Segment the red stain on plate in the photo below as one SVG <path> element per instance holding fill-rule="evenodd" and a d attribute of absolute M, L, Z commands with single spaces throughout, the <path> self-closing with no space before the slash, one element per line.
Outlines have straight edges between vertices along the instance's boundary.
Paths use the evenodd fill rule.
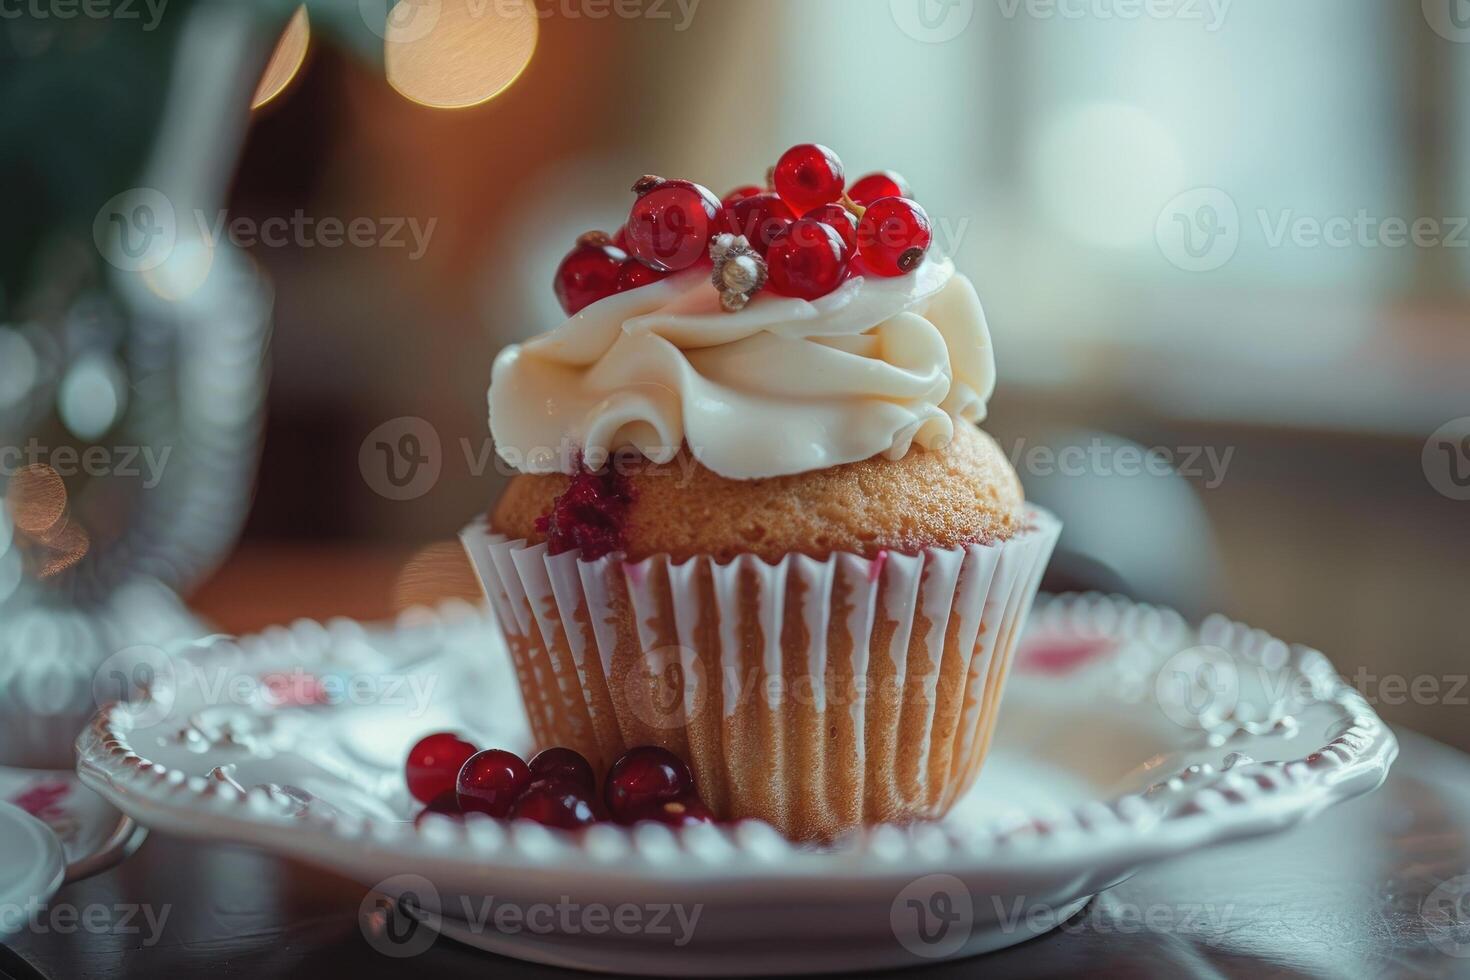
<path fill-rule="evenodd" d="M 260 681 L 264 688 L 265 699 L 272 707 L 312 707 L 330 704 L 332 699 L 321 678 L 296 668 L 296 670 L 261 675 Z"/>
<path fill-rule="evenodd" d="M 1105 638 L 1083 638 L 1072 636 L 1041 636 L 1024 643 L 1017 655 L 1017 664 L 1024 672 L 1041 674 L 1062 675 L 1070 673 L 1084 665 L 1112 651 L 1116 647 L 1113 640 Z"/>
<path fill-rule="evenodd" d="M 11 799 L 12 803 L 29 814 L 45 821 L 60 818 L 66 814 L 61 802 L 70 794 L 71 788 L 69 784 L 61 781 L 36 783 Z"/>

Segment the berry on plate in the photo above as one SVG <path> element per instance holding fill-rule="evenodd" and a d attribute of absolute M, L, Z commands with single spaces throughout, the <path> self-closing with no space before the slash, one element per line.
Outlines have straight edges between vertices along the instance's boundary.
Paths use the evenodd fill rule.
<path fill-rule="evenodd" d="M 694 781 L 688 765 L 668 750 L 655 746 L 643 746 L 630 749 L 617 759 L 608 771 L 605 788 L 605 801 L 612 818 L 625 823 L 640 808 L 657 803 L 678 800 L 694 793 Z"/>
<path fill-rule="evenodd" d="M 582 786 L 560 779 L 538 779 L 525 788 L 512 805 L 509 815 L 512 819 L 525 819 L 551 827 L 570 830 L 581 828 L 597 822 L 590 800 L 590 794 Z"/>
<path fill-rule="evenodd" d="M 473 756 L 467 761 L 459 774 L 456 788 L 460 808 L 466 813 L 481 813 L 496 817 L 506 817 L 516 799 L 531 781 L 530 771 L 525 762 L 513 753 L 498 749 L 488 749 Z"/>
<path fill-rule="evenodd" d="M 464 764 L 478 749 L 455 733 L 441 732 L 424 737 L 411 748 L 405 766 L 406 781 L 410 794 L 419 802 L 432 803 L 444 794 L 454 792 L 457 777 Z"/>
<path fill-rule="evenodd" d="M 462 819 L 463 813 L 459 806 L 457 796 L 454 789 L 442 794 L 430 803 L 415 816 L 414 823 L 416 827 L 421 826 L 425 820 L 434 815 L 440 815 L 454 819 Z"/>
<path fill-rule="evenodd" d="M 595 791 L 596 777 L 592 766 L 582 754 L 570 748 L 558 746 L 543 750 L 531 759 L 529 766 L 533 779 L 563 781 L 582 788 L 589 795 Z"/>
<path fill-rule="evenodd" d="M 715 822 L 713 815 L 706 805 L 696 797 L 690 796 L 671 800 L 658 800 L 632 808 L 622 822 L 631 824 L 646 821 L 652 821 L 675 827 Z"/>

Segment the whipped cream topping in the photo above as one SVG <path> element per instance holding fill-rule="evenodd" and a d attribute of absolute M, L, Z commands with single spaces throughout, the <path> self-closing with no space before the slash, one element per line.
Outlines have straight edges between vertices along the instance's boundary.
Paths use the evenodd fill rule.
<path fill-rule="evenodd" d="M 723 312 L 705 265 L 592 304 L 549 333 L 504 349 L 495 360 L 489 394 L 491 431 L 501 458 L 524 473 L 571 472 L 577 450 L 594 467 L 611 453 L 631 447 L 658 464 L 671 461 L 683 445 L 708 469 L 730 479 L 752 479 L 805 472 L 882 455 L 897 460 L 912 448 L 937 449 L 953 439 L 955 420 L 981 421 L 996 378 L 988 328 L 974 286 L 946 259 L 932 253 L 915 271 L 897 278 L 856 277 L 812 302 L 763 292 L 739 313 Z"/>

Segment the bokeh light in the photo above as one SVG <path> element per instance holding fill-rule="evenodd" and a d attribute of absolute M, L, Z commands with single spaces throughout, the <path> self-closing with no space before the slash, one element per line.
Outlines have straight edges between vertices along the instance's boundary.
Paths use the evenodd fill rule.
<path fill-rule="evenodd" d="M 304 61 L 309 47 L 310 28 L 307 10 L 304 5 L 298 8 L 279 39 L 252 99 L 251 108 L 258 109 L 279 95 L 295 77 Z"/>
<path fill-rule="evenodd" d="M 74 566 L 84 558 L 90 549 L 90 538 L 84 527 L 73 520 L 52 529 L 43 539 L 47 551 L 40 563 L 38 577 L 43 579 L 55 576 Z"/>
<path fill-rule="evenodd" d="M 528 65 L 536 46 L 540 22 L 531 0 L 503 0 L 494 4 L 467 0 L 433 0 L 427 5 L 414 0 L 400 0 L 389 13 L 385 29 L 385 67 L 388 83 L 403 96 L 422 105 L 440 108 L 463 108 L 486 103 L 512 84 Z M 412 16 L 400 15 L 405 5 L 411 5 Z"/>
<path fill-rule="evenodd" d="M 187 299 L 200 289 L 208 279 L 215 257 L 215 250 L 212 243 L 201 238 L 186 238 L 181 236 L 163 262 L 157 266 L 143 271 L 142 276 L 149 289 L 161 298 L 176 302 Z"/>
<path fill-rule="evenodd" d="M 52 529 L 65 513 L 68 497 L 64 482 L 55 469 L 45 464 L 30 464 L 18 469 L 12 477 L 6 491 L 6 501 L 11 518 L 16 528 L 31 535 L 44 535 Z"/>
<path fill-rule="evenodd" d="M 0 406 L 7 406 L 19 403 L 29 394 L 38 377 L 38 360 L 34 349 L 22 334 L 12 328 L 0 327 Z"/>
<path fill-rule="evenodd" d="M 105 434 L 116 422 L 125 408 L 127 388 L 124 372 L 112 357 L 102 354 L 89 354 L 80 358 L 69 368 L 61 383 L 58 395 L 58 412 L 64 425 L 78 439 L 92 441 Z"/>

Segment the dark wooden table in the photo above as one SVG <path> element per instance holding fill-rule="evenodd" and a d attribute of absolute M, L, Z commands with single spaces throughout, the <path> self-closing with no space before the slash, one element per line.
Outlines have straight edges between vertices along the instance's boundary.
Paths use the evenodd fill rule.
<path fill-rule="evenodd" d="M 1145 871 L 1097 899 L 1055 933 L 995 955 L 929 968 L 927 975 L 1031 978 L 1095 973 L 1120 977 L 1470 977 L 1470 759 L 1434 742 L 1403 732 L 1403 754 L 1387 784 L 1374 795 L 1342 806 L 1283 836 L 1214 850 Z M 507 978 L 563 975 L 564 971 L 502 959 L 439 938 L 427 952 L 411 960 L 387 959 L 364 940 L 359 919 L 365 888 L 304 866 L 245 850 L 204 847 L 155 834 L 132 859 L 108 874 L 65 888 L 53 904 L 78 908 L 145 905 L 166 918 L 155 943 L 143 934 L 120 935 L 116 930 L 22 933 L 0 957 L 0 977 L 95 978 L 152 980 L 343 976 L 363 978 Z M 1425 900 L 1441 882 L 1464 876 L 1460 904 L 1429 909 L 1439 919 L 1425 919 Z"/>

